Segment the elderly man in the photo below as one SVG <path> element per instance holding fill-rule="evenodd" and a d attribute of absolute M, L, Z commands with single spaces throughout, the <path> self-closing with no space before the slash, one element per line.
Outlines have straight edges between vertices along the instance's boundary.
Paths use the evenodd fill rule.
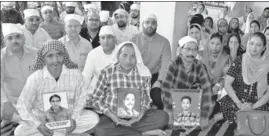
<path fill-rule="evenodd" d="M 92 49 L 92 44 L 88 41 L 79 35 L 79 34 L 81 30 L 81 26 L 84 20 L 84 19 L 82 16 L 74 14 L 67 14 L 65 18 L 65 30 L 67 34 L 68 35 L 66 35 L 60 39 L 59 39 L 66 47 L 70 56 L 71 60 L 75 62 L 78 66 L 81 71 L 84 69 L 85 62 L 88 54 Z"/>
<path fill-rule="evenodd" d="M 31 73 L 30 66 L 36 56 L 37 51 L 35 48 L 24 45 L 25 39 L 22 30 L 22 26 L 19 24 L 3 23 L 3 29 L 4 42 L 6 46 L 1 51 L 1 128 L 3 124 L 4 126 L 10 122 L 17 122 L 21 119 L 15 107 L 17 100 L 20 95 L 24 85 L 28 77 Z M 2 132 L 2 127 L 1 130 Z"/>
<path fill-rule="evenodd" d="M 167 66 L 171 58 L 171 50 L 169 41 L 167 39 L 156 32 L 157 28 L 157 18 L 154 14 L 150 14 L 146 16 L 145 16 L 143 20 L 142 25 L 143 32 L 140 33 L 136 35 L 132 38 L 132 40 L 138 47 L 142 55 L 143 60 L 144 64 L 148 67 L 152 75 L 152 79 L 151 83 L 155 89 L 154 88 L 151 92 L 151 96 L 153 100 L 153 104 L 159 108 L 160 109 L 164 108 L 156 101 L 161 101 L 161 98 L 157 97 L 156 98 L 156 93 L 159 93 L 158 97 L 159 95 L 160 97 L 160 90 L 155 88 L 156 87 L 160 87 L 160 82 L 158 81 L 163 80 L 164 73 Z M 155 83 L 156 79 L 158 82 Z"/>
<path fill-rule="evenodd" d="M 39 49 L 40 49 L 42 44 L 46 41 L 51 39 L 51 38 L 48 33 L 44 29 L 39 27 L 41 19 L 40 15 L 38 10 L 34 9 L 28 9 L 24 10 L 24 15 L 25 23 L 23 27 L 23 31 L 25 38 L 25 44 L 36 48 Z"/>
<path fill-rule="evenodd" d="M 212 95 L 211 85 L 208 73 L 205 65 L 201 62 L 195 59 L 198 52 L 198 47 L 197 40 L 189 36 L 186 36 L 179 40 L 179 44 L 181 48 L 181 53 L 170 65 L 169 63 L 167 74 L 162 82 L 162 98 L 164 105 L 165 109 L 168 109 L 172 107 L 172 101 L 173 89 L 201 89 L 202 93 L 201 113 L 200 118 L 201 116 L 201 129 L 204 130 L 208 125 L 208 120 L 213 108 Z M 199 134 L 200 130 L 192 131 L 189 135 L 193 136 Z M 180 133 L 180 131 L 174 131 L 172 136 L 180 135 L 174 133 Z"/>
<path fill-rule="evenodd" d="M 269 18 L 269 7 L 265 7 L 267 8 L 264 8 L 263 14 L 258 18 L 258 22 L 259 21 L 261 25 L 261 29 L 259 30 L 264 30 L 264 29 L 267 25 L 267 21 Z"/>
<path fill-rule="evenodd" d="M 168 124 L 168 115 L 165 111 L 150 109 L 150 105 L 151 99 L 149 95 L 151 74 L 147 67 L 143 63 L 142 58 L 138 48 L 134 43 L 126 41 L 120 44 L 116 49 L 116 51 L 112 59 L 113 63 L 101 71 L 93 96 L 93 106 L 96 112 L 100 113 L 100 121 L 96 127 L 94 131 L 96 136 L 106 136 L 111 135 L 115 136 L 128 135 L 134 135 L 138 136 L 147 135 L 167 135 L 161 129 Z M 126 119 L 119 116 L 117 116 L 117 110 L 121 106 L 117 104 L 117 99 L 120 99 L 117 94 L 119 89 L 122 89 L 124 92 L 128 90 L 138 91 L 142 94 L 139 97 L 141 101 L 140 104 L 139 116 Z"/>
<path fill-rule="evenodd" d="M 88 10 L 85 19 L 86 17 L 85 23 L 86 21 L 87 26 L 83 27 L 81 30 L 80 34 L 83 38 L 87 39 L 92 45 L 94 49 L 95 48 L 99 46 L 100 45 L 99 36 L 100 24 L 101 26 L 100 22 L 100 18 L 99 13 L 94 10 Z"/>
<path fill-rule="evenodd" d="M 11 1 L 9 2 L 1 2 L 1 8 L 2 6 L 1 13 L 1 22 L 6 23 L 18 23 L 23 24 L 23 22 L 24 24 L 23 19 L 19 11 L 18 11 L 14 8 L 15 6 L 15 1 Z"/>
<path fill-rule="evenodd" d="M 98 123 L 99 119 L 97 114 L 91 111 L 87 110 L 83 110 L 86 100 L 86 89 L 83 84 L 84 84 L 83 76 L 79 70 L 77 64 L 73 63 L 69 58 L 68 52 L 63 44 L 59 41 L 53 40 L 49 40 L 43 44 L 42 48 L 38 51 L 38 55 L 32 67 L 31 67 L 34 72 L 28 79 L 18 100 L 17 109 L 23 121 L 20 124 L 15 131 L 15 135 L 17 136 L 46 135 L 63 136 L 63 135 L 67 136 L 75 134 L 86 135 L 85 132 L 91 129 Z M 59 91 L 68 93 L 67 94 L 68 113 L 70 122 L 70 127 L 65 129 L 53 130 L 48 129 L 46 125 L 43 99 L 43 94 L 55 92 L 59 92 Z"/>
<path fill-rule="evenodd" d="M 73 14 L 82 15 L 81 11 L 77 8 L 77 2 L 65 2 L 65 11 L 63 11 L 60 15 L 60 21 L 63 22 L 64 22 L 65 16 L 68 14 Z"/>
<path fill-rule="evenodd" d="M 101 73 L 102 69 L 103 69 L 111 63 L 113 54 L 114 54 L 115 50 L 116 39 L 113 30 L 112 26 L 103 26 L 100 31 L 100 34 L 99 32 L 101 46 L 98 47 L 94 49 L 88 54 L 87 59 L 85 63 L 85 67 L 82 73 L 85 79 L 85 83 L 88 88 L 89 92 L 87 93 L 91 94 L 93 93 L 93 89 L 94 89 L 97 82 L 98 78 Z"/>
<path fill-rule="evenodd" d="M 53 40 L 54 39 L 58 39 L 62 37 L 65 33 L 64 26 L 64 24 L 59 23 L 54 20 L 54 8 L 52 6 L 46 5 L 41 8 L 41 13 L 44 20 L 45 21 L 40 24 L 40 27 L 46 30 Z"/>
<path fill-rule="evenodd" d="M 128 12 L 123 9 L 118 9 L 114 12 L 113 17 L 115 21 L 115 24 L 113 26 L 114 31 L 116 35 L 117 41 L 117 45 L 125 41 L 130 41 L 131 38 L 139 32 L 137 28 L 138 27 L 132 26 L 134 25 L 129 25 L 128 20 L 129 20 L 129 16 Z"/>
<path fill-rule="evenodd" d="M 130 16 L 131 16 L 130 20 L 130 24 L 136 26 L 138 27 L 136 28 L 139 28 L 140 22 L 140 5 L 135 3 L 136 4 L 132 4 L 130 8 Z"/>

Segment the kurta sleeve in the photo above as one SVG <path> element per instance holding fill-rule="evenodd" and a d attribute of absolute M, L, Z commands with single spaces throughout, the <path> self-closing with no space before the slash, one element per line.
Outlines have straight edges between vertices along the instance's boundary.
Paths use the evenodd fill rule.
<path fill-rule="evenodd" d="M 94 59 L 95 57 L 91 54 L 94 52 L 89 52 L 87 58 L 85 62 L 85 66 L 83 71 L 82 74 L 84 78 L 86 88 L 88 89 L 92 80 L 93 76 L 94 68 L 95 70 L 94 63 Z M 87 92 L 90 93 L 94 93 L 92 92 Z"/>
<path fill-rule="evenodd" d="M 103 70 L 102 70 L 97 82 L 97 84 L 93 94 L 93 108 L 94 108 L 96 112 L 104 114 L 109 110 L 109 107 L 105 104 L 104 99 L 105 99 L 104 95 L 105 97 L 105 90 L 106 92 L 108 88 L 107 84 L 108 82 L 106 76 L 106 72 Z"/>
<path fill-rule="evenodd" d="M 37 92 L 39 81 L 38 83 L 37 73 L 33 73 L 33 74 L 29 76 L 23 89 L 19 98 L 18 97 L 17 105 L 16 107 L 19 114 L 22 119 L 22 120 L 29 121 L 36 129 L 42 122 L 39 120 L 38 119 L 33 112 L 34 106 L 34 104 L 37 99 Z"/>
<path fill-rule="evenodd" d="M 75 88 L 74 102 L 73 109 L 71 117 L 72 119 L 77 120 L 80 116 L 86 104 L 87 93 L 86 92 L 86 88 L 83 81 L 83 77 L 81 73 L 78 70 L 77 72 L 77 80 L 75 80 L 77 83 L 76 90 Z"/>
<path fill-rule="evenodd" d="M 164 46 L 161 57 L 161 70 L 160 68 L 159 73 L 158 80 L 163 80 L 166 73 L 169 62 L 171 62 L 171 50 L 169 41 L 166 39 L 165 39 L 164 43 L 163 47 Z"/>
<path fill-rule="evenodd" d="M 9 101 L 5 91 L 4 88 L 3 82 L 4 78 L 4 58 L 2 53 L 1 56 L 1 104 L 5 104 L 4 103 Z"/>

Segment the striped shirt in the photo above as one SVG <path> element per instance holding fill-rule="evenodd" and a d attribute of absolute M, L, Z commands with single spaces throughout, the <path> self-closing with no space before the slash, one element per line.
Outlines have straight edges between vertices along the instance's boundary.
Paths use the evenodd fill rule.
<path fill-rule="evenodd" d="M 136 67 L 128 74 L 127 74 L 122 71 L 119 63 L 118 63 L 107 66 L 105 69 L 102 70 L 97 83 L 93 96 L 93 108 L 94 108 L 96 112 L 103 114 L 107 112 L 109 109 L 112 113 L 116 114 L 117 112 L 117 89 L 120 88 L 136 88 L 140 90 L 141 90 L 141 109 L 142 111 L 146 111 L 150 106 L 151 101 L 152 101 L 150 97 L 150 82 L 151 78 L 148 76 L 149 77 L 144 76 L 140 76 Z"/>
<path fill-rule="evenodd" d="M 175 61 L 172 62 L 168 67 L 167 75 L 166 75 L 165 79 L 162 84 L 163 95 L 164 95 L 166 100 L 169 99 L 173 99 L 171 98 L 167 98 L 167 96 L 163 94 L 168 93 L 172 94 L 171 93 L 172 89 L 196 89 L 200 88 L 204 91 L 202 92 L 201 111 L 201 118 L 206 119 L 208 119 L 209 115 L 210 115 L 213 108 L 212 97 L 213 95 L 209 78 L 206 68 L 206 67 L 203 63 L 197 60 L 194 60 L 190 72 L 186 73 L 185 70 L 183 62 L 181 56 L 178 56 Z"/>
<path fill-rule="evenodd" d="M 43 99 L 42 94 L 46 93 L 55 92 L 63 92 L 63 91 L 67 92 L 67 97 L 69 114 L 73 120 L 77 120 L 80 116 L 80 114 L 85 106 L 86 100 L 86 93 L 85 88 L 83 85 L 83 77 L 78 69 L 68 69 L 64 64 L 62 70 L 62 71 L 57 83 L 54 77 L 50 74 L 46 66 L 41 70 L 35 72 L 28 78 L 26 83 L 18 100 L 17 109 L 22 119 L 30 122 L 32 126 L 37 127 L 41 124 L 45 122 L 45 115 Z"/>

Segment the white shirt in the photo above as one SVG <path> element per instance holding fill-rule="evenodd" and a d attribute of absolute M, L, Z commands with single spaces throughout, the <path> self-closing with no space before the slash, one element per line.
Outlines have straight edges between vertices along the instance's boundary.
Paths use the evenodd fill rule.
<path fill-rule="evenodd" d="M 112 57 L 115 52 L 115 47 L 113 51 L 110 55 L 105 54 L 102 46 L 98 46 L 98 47 L 94 49 L 88 54 L 87 59 L 85 63 L 85 67 L 82 73 L 82 74 L 84 77 L 85 82 L 86 86 L 87 87 L 89 92 L 87 93 L 92 94 L 93 92 L 93 90 L 95 87 L 102 69 L 103 69 L 107 66 L 112 62 Z"/>
<path fill-rule="evenodd" d="M 71 40 L 66 34 L 65 36 L 59 39 L 65 46 L 67 50 L 71 60 L 76 63 L 81 71 L 84 69 L 85 62 L 88 54 L 92 49 L 92 44 L 88 41 L 82 37 L 80 35 L 80 40 L 78 44 L 76 45 L 75 46 Z"/>
<path fill-rule="evenodd" d="M 43 97 L 42 97 L 44 93 L 61 92 L 65 91 L 67 94 L 68 110 L 70 115 L 72 119 L 77 120 L 80 116 L 86 102 L 86 90 L 83 84 L 84 84 L 83 77 L 81 73 L 78 69 L 69 69 L 64 65 L 63 65 L 61 74 L 57 82 L 56 82 L 55 78 L 51 75 L 46 66 L 43 69 L 35 71 L 32 75 L 29 76 L 20 96 L 16 107 L 22 119 L 29 122 L 32 127 L 37 127 L 41 124 L 45 123 L 45 115 Z"/>
<path fill-rule="evenodd" d="M 23 33 L 25 37 L 25 44 L 36 48 L 39 49 L 43 46 L 41 45 L 48 40 L 52 39 L 51 38 L 47 32 L 48 31 L 46 31 L 42 28 L 39 27 L 35 32 L 33 35 L 25 26 L 24 24 L 23 29 Z"/>
<path fill-rule="evenodd" d="M 118 25 L 116 24 L 115 23 L 112 27 L 117 39 L 117 45 L 125 41 L 130 41 L 133 36 L 139 33 L 138 29 L 136 29 L 138 28 L 132 25 L 127 25 L 125 29 L 123 30 L 119 29 Z"/>

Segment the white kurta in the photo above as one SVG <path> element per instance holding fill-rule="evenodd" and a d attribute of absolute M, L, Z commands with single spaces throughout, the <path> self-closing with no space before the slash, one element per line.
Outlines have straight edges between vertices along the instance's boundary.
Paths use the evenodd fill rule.
<path fill-rule="evenodd" d="M 130 41 L 133 36 L 139 33 L 138 29 L 136 29 L 138 28 L 132 25 L 127 25 L 125 29 L 123 30 L 119 29 L 118 25 L 116 24 L 113 25 L 113 30 L 116 36 L 117 41 L 117 45 L 125 41 Z"/>

